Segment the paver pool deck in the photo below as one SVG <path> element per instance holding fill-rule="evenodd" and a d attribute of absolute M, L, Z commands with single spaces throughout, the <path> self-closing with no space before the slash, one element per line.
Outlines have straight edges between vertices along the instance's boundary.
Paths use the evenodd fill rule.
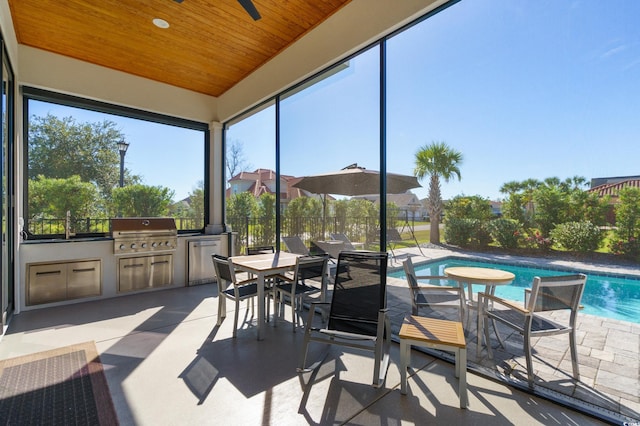
<path fill-rule="evenodd" d="M 535 377 L 534 393 L 603 417 L 619 424 L 640 422 L 640 324 L 604 318 L 580 313 L 578 317 L 578 331 L 577 335 L 580 381 L 575 383 L 571 375 L 571 362 L 567 335 L 551 336 L 532 340 L 533 364 Z M 466 327 L 469 369 L 509 383 L 521 389 L 528 389 L 526 366 L 523 349 L 523 337 L 512 330 L 498 326 L 506 348 L 501 348 L 493 336 L 494 359 L 489 359 L 484 347 L 478 359 L 476 355 L 476 310 L 469 310 L 472 316 Z M 451 257 L 466 258 L 496 262 L 524 264 L 533 267 L 565 268 L 601 274 L 620 274 L 640 277 L 640 267 L 631 267 L 504 255 L 452 251 L 444 248 L 422 248 L 423 257 L 417 248 L 395 250 L 397 256 L 390 261 L 390 271 L 403 267 L 402 263 L 409 255 L 415 264 Z M 403 318 L 411 312 L 409 291 L 405 280 L 389 277 L 388 282 L 388 307 L 391 313 L 393 335 L 397 336 Z M 564 312 L 553 312 L 555 316 L 569 315 Z"/>

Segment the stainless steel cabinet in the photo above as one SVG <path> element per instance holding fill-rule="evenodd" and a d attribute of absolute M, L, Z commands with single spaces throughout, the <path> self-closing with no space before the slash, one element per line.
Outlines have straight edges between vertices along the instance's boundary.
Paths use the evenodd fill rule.
<path fill-rule="evenodd" d="M 227 239 L 227 235 L 223 236 L 217 236 L 204 239 L 194 240 L 188 242 L 188 275 L 187 282 L 189 286 L 210 283 L 215 281 L 215 273 L 211 256 L 214 254 L 228 256 Z"/>
<path fill-rule="evenodd" d="M 173 254 L 119 258 L 118 265 L 118 292 L 124 292 L 161 287 L 171 285 L 173 281 Z"/>
<path fill-rule="evenodd" d="M 101 260 L 88 260 L 81 261 L 41 264 L 27 264 L 28 275 L 27 292 L 27 305 L 33 305 L 61 301 L 71 299 L 101 295 L 102 283 Z"/>

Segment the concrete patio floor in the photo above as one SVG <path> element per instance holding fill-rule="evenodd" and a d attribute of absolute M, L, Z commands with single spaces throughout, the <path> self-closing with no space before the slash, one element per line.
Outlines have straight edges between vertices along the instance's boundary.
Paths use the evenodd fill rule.
<path fill-rule="evenodd" d="M 137 294 L 105 300 L 24 312 L 14 317 L 0 343 L 0 360 L 91 340 L 96 343 L 121 425 L 190 425 L 199 424 L 270 425 L 339 424 L 384 425 L 415 424 L 526 425 L 541 424 L 576 425 L 603 424 L 602 420 L 550 401 L 544 391 L 548 388 L 605 405 L 615 415 L 607 420 L 618 424 L 638 418 L 638 339 L 638 325 L 618 324 L 581 322 L 580 343 L 581 382 L 575 386 L 566 374 L 565 344 L 536 344 L 534 362 L 538 379 L 535 393 L 519 390 L 524 370 L 516 336 L 509 336 L 507 347 L 513 354 L 496 352 L 495 360 L 475 359 L 475 335 L 468 335 L 469 371 L 468 376 L 469 408 L 458 409 L 457 385 L 452 364 L 429 354 L 413 351 L 408 396 L 400 395 L 399 347 L 392 343 L 390 365 L 385 386 L 377 389 L 370 386 L 373 360 L 368 353 L 338 347 L 332 348 L 322 366 L 314 373 L 296 374 L 296 368 L 303 335 L 301 327 L 293 334 L 288 316 L 276 327 L 266 326 L 264 340 L 256 341 L 254 324 L 244 324 L 236 339 L 231 338 L 233 305 L 228 303 L 229 315 L 220 327 L 216 327 L 217 309 L 216 288 L 213 284 Z M 388 304 L 393 313 L 394 331 L 409 310 L 407 285 L 401 280 L 390 279 Z M 620 346 L 632 346 L 628 357 L 636 361 L 635 367 L 622 367 L 627 357 Z M 451 254 L 441 250 L 424 250 L 429 257 L 443 257 Z M 617 382 L 626 381 L 617 391 Z M 409 249 L 404 255 L 414 255 Z"/>

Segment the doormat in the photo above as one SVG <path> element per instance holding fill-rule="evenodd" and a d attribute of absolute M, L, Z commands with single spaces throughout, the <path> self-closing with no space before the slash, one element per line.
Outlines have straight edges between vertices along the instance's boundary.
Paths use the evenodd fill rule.
<path fill-rule="evenodd" d="M 87 342 L 0 361 L 0 422 L 7 425 L 30 424 L 51 424 L 114 425 L 118 422 L 106 379 L 94 342 Z"/>

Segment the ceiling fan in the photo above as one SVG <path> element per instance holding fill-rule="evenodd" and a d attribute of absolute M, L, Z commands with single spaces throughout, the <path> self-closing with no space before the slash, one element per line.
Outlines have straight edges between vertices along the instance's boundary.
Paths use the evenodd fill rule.
<path fill-rule="evenodd" d="M 240 4 L 251 17 L 256 21 L 262 18 L 261 17 L 261 16 L 252 1 L 253 0 L 237 0 Z M 183 3 L 183 0 L 173 0 L 179 3 Z"/>

